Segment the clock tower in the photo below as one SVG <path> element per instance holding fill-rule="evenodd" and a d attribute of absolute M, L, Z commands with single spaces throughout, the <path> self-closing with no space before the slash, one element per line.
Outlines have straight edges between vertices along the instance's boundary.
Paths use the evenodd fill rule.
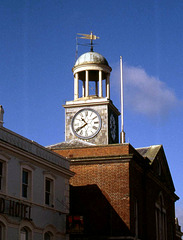
<path fill-rule="evenodd" d="M 110 98 L 110 73 L 112 70 L 107 61 L 102 55 L 96 52 L 94 52 L 92 47 L 90 52 L 86 52 L 77 59 L 74 66 L 72 70 L 74 77 L 74 101 L 67 101 L 64 106 L 65 110 L 65 141 L 67 141 L 75 139 L 79 139 L 90 143 L 99 144 L 111 144 L 119 142 L 118 119 L 120 113 L 116 107 L 113 104 Z"/>

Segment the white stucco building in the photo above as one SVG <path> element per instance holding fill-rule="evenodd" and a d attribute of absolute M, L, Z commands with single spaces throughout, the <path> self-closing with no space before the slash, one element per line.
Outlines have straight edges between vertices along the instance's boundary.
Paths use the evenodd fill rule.
<path fill-rule="evenodd" d="M 63 157 L 47 149 L 42 146 L 19 135 L 5 128 L 1 123 L 0 128 L 0 240 L 64 240 L 68 238 L 66 231 L 66 216 L 69 212 L 69 178 L 74 175 L 69 169 L 69 161 Z"/>

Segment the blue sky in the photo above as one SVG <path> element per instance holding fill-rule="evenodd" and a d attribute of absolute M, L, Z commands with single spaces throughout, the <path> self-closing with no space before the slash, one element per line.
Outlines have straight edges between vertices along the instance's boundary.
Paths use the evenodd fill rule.
<path fill-rule="evenodd" d="M 120 82 L 119 63 L 120 55 L 123 55 L 125 100 L 124 119 L 126 140 L 136 147 L 142 147 L 159 144 L 163 145 L 175 185 L 177 195 L 181 198 L 176 205 L 176 211 L 183 227 L 183 196 L 182 171 L 183 167 L 182 138 L 183 129 L 182 125 L 183 119 L 183 85 L 182 81 L 183 71 L 182 63 L 183 55 L 183 0 L 177 0 L 150 0 L 116 0 L 112 1 L 106 0 L 94 0 L 90 1 L 82 0 L 1 0 L 0 11 L 0 103 L 5 109 L 4 126 L 20 134 L 45 146 L 64 141 L 64 109 L 62 105 L 68 100 L 73 100 L 73 81 L 72 68 L 75 61 L 76 33 L 93 33 L 100 37 L 96 42 L 95 51 L 101 53 L 108 61 L 113 70 L 111 74 L 111 98 L 116 106 L 120 109 L 120 95 L 119 86 Z M 79 46 L 79 55 L 89 50 L 88 48 Z"/>

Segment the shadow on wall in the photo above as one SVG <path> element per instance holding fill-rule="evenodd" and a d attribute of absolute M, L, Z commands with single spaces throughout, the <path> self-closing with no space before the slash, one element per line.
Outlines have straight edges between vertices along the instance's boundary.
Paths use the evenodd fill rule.
<path fill-rule="evenodd" d="M 80 231 L 80 235 L 90 237 L 95 236 L 99 237 L 106 236 L 129 236 L 129 229 L 116 212 L 113 208 L 110 203 L 100 190 L 97 185 L 88 185 L 84 186 L 70 186 L 70 216 L 82 216 L 83 222 L 82 235 Z M 71 230 L 70 233 L 73 240 L 76 234 Z M 79 237 L 77 233 L 77 238 Z"/>

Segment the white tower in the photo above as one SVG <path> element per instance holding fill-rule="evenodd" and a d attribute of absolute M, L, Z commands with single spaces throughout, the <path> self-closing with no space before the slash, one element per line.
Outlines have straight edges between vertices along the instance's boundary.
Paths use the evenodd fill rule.
<path fill-rule="evenodd" d="M 101 144 L 118 143 L 119 139 L 118 132 L 118 117 L 120 113 L 117 109 L 113 104 L 110 98 L 110 73 L 112 70 L 107 61 L 101 54 L 92 51 L 94 47 L 92 47 L 90 52 L 86 52 L 78 58 L 72 70 L 74 77 L 74 101 L 67 101 L 64 106 L 65 110 L 65 139 L 66 141 L 74 139 L 81 139 L 85 141 L 97 144 Z"/>

